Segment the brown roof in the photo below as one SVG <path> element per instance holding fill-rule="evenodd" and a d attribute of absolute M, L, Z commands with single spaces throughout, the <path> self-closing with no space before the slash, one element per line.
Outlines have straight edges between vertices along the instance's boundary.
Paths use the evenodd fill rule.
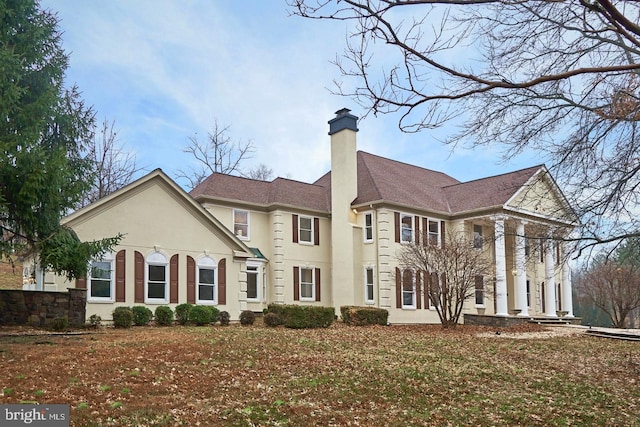
<path fill-rule="evenodd" d="M 251 179 L 218 173 L 214 173 L 207 178 L 190 192 L 190 195 L 196 199 L 210 198 L 240 201 L 267 206 L 272 205 L 289 205 L 301 208 L 330 212 L 329 196 L 325 187 L 282 178 L 277 178 L 270 182 Z"/>
<path fill-rule="evenodd" d="M 357 155 L 358 179 L 358 197 L 353 201 L 354 205 L 381 202 L 410 206 L 420 210 L 444 212 L 453 214 L 484 207 L 490 207 L 505 204 L 527 181 L 541 166 L 533 167 L 513 172 L 463 183 L 443 173 L 359 151 Z M 190 195 L 196 199 L 210 198 L 239 201 L 267 206 L 274 205 L 285 205 L 299 208 L 330 212 L 331 172 L 328 172 L 312 184 L 281 178 L 269 182 L 215 173 L 191 191 Z"/>

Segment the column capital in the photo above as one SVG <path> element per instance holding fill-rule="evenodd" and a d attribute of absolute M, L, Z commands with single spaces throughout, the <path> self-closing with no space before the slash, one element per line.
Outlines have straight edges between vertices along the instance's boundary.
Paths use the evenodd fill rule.
<path fill-rule="evenodd" d="M 498 215 L 493 215 L 489 217 L 491 220 L 496 221 L 503 221 L 507 219 L 509 217 L 505 214 L 496 214 Z"/>

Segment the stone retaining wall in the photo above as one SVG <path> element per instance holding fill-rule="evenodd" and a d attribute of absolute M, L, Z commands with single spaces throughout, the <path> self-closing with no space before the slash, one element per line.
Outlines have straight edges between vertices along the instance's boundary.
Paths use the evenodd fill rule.
<path fill-rule="evenodd" d="M 69 288 L 67 292 L 0 290 L 0 325 L 17 325 L 48 326 L 57 318 L 67 317 L 70 326 L 78 327 L 85 325 L 86 307 L 86 289 Z"/>

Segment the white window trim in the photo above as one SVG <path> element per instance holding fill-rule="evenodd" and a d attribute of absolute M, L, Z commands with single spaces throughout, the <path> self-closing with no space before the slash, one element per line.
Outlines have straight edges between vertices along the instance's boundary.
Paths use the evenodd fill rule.
<path fill-rule="evenodd" d="M 145 258 L 145 296 L 144 300 L 146 304 L 169 304 L 169 263 L 168 258 L 164 253 L 157 251 L 148 254 Z M 165 298 L 148 298 L 149 272 L 149 266 L 155 266 L 165 266 L 165 280 L 164 278 L 165 287 L 164 292 Z"/>
<path fill-rule="evenodd" d="M 250 220 L 250 213 L 248 210 L 238 209 L 233 209 L 233 224 L 234 234 L 241 240 L 250 240 L 251 233 Z M 247 222 L 246 227 L 247 225 L 247 234 L 246 236 L 238 234 L 235 231 L 236 224 L 240 224 L 236 222 L 236 214 L 237 212 L 241 212 L 246 213 Z"/>
<path fill-rule="evenodd" d="M 367 212 L 363 212 L 363 242 L 366 243 L 373 243 L 375 238 L 374 216 L 373 211 L 365 211 Z M 366 220 L 367 216 L 371 217 L 371 237 L 369 240 L 367 237 L 367 225 Z"/>
<path fill-rule="evenodd" d="M 218 305 L 218 292 L 219 288 L 218 279 L 218 271 L 217 264 L 215 260 L 209 256 L 203 256 L 198 259 L 196 266 L 196 304 L 205 305 Z M 214 290 L 213 295 L 213 300 L 200 299 L 200 289 L 199 291 L 200 283 L 200 269 L 209 269 L 214 271 L 214 281 L 213 286 Z M 210 286 L 210 284 L 205 284 L 206 286 Z"/>
<path fill-rule="evenodd" d="M 365 304 L 372 305 L 370 304 L 375 304 L 375 269 L 372 267 L 368 266 L 364 268 L 364 298 Z M 368 292 L 367 292 L 369 285 L 372 287 L 372 292 L 373 296 L 372 300 L 367 298 Z M 368 276 L 367 271 L 368 273 L 368 269 L 372 271 L 372 281 L 370 284 L 367 282 Z"/>
<path fill-rule="evenodd" d="M 115 259 L 112 253 L 106 253 L 102 258 L 98 260 L 93 260 L 99 262 L 110 262 L 110 269 L 111 273 L 110 278 L 110 297 L 92 297 L 91 294 L 92 279 L 91 275 L 92 267 L 92 262 L 89 263 L 89 268 L 87 276 L 87 302 L 98 303 L 111 303 L 115 302 Z"/>
<path fill-rule="evenodd" d="M 298 218 L 298 243 L 304 245 L 308 245 L 313 246 L 314 244 L 314 237 L 315 233 L 314 226 L 314 217 L 309 216 L 299 215 Z M 302 234 L 301 223 L 302 219 L 309 219 L 310 221 L 310 241 L 308 241 L 302 240 Z"/>
<path fill-rule="evenodd" d="M 400 225 L 399 223 L 400 231 L 400 243 L 404 244 L 408 244 L 414 242 L 415 240 L 415 216 L 411 214 L 404 213 L 400 213 Z M 403 227 L 403 218 L 406 218 L 404 217 L 408 217 L 410 218 L 411 230 L 411 235 L 410 240 L 405 240 L 404 238 Z"/>
<path fill-rule="evenodd" d="M 298 282 L 299 290 L 298 288 L 299 294 L 299 301 L 305 301 L 310 302 L 315 301 L 316 295 L 315 296 L 316 280 L 316 271 L 315 267 L 299 267 L 299 278 Z M 303 283 L 302 278 L 303 270 L 311 270 L 311 297 L 302 297 L 302 287 Z"/>
<path fill-rule="evenodd" d="M 437 230 L 435 234 L 436 238 L 436 242 L 435 246 L 440 246 L 441 244 L 441 240 L 442 238 L 440 233 L 441 227 L 440 221 L 435 219 L 427 218 L 427 228 L 426 233 L 427 235 L 428 243 L 430 243 L 431 235 L 432 235 L 428 227 L 432 224 L 430 223 L 435 223 L 437 228 Z"/>
<path fill-rule="evenodd" d="M 247 302 L 260 302 L 264 300 L 264 295 L 265 291 L 263 283 L 262 283 L 264 279 L 263 262 L 247 261 L 246 265 L 247 269 L 247 294 L 248 292 L 248 278 L 249 274 L 255 274 L 256 278 L 256 298 L 249 298 L 247 295 Z M 249 273 L 249 267 L 256 267 L 255 273 Z"/>
<path fill-rule="evenodd" d="M 402 309 L 416 309 L 417 296 L 416 287 L 416 272 L 409 269 L 412 274 L 412 292 L 413 296 L 412 301 L 412 305 L 405 305 L 404 300 L 404 295 L 406 291 L 404 289 L 404 274 L 406 270 L 401 271 L 402 278 L 401 279 L 401 283 Z"/>

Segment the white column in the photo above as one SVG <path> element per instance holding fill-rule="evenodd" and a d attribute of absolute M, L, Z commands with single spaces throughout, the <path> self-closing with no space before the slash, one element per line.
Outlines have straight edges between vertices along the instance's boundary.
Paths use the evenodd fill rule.
<path fill-rule="evenodd" d="M 506 277 L 505 235 L 504 230 L 504 217 L 502 216 L 492 218 L 495 222 L 494 226 L 495 232 L 494 236 L 496 279 L 496 288 L 495 292 L 496 304 L 496 316 L 508 316 L 507 288 Z"/>
<path fill-rule="evenodd" d="M 563 306 L 561 309 L 569 313 L 565 317 L 574 317 L 573 311 L 572 298 L 571 268 L 569 259 L 568 254 L 564 254 L 565 258 L 563 263 L 562 274 L 562 298 Z M 566 249 L 566 245 L 563 245 L 563 249 Z"/>
<path fill-rule="evenodd" d="M 525 239 L 525 221 L 518 221 L 516 225 L 515 248 L 516 278 L 517 303 L 516 307 L 522 311 L 517 315 L 525 317 L 529 317 L 527 302 L 526 275 Z"/>
<path fill-rule="evenodd" d="M 550 236 L 546 241 L 545 248 L 545 315 L 551 317 L 556 317 L 556 289 L 554 273 L 555 275 L 555 266 L 553 252 L 553 241 Z"/>

